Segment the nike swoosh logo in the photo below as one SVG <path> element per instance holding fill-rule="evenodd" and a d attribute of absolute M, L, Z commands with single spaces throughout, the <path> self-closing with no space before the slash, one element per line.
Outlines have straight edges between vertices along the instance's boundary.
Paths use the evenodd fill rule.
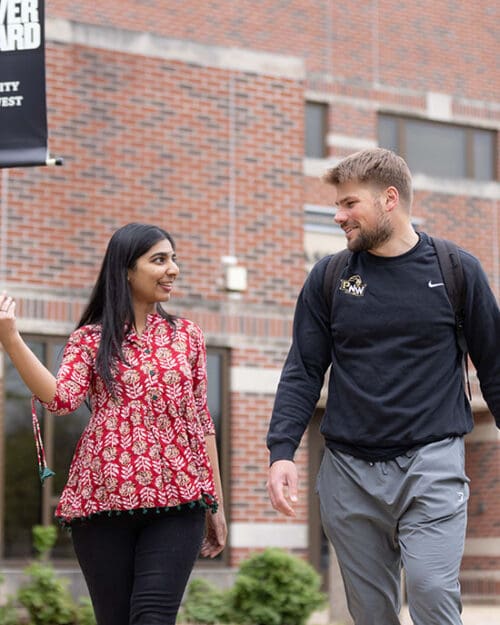
<path fill-rule="evenodd" d="M 440 286 L 444 286 L 444 283 L 442 282 L 438 283 L 434 283 L 430 280 L 429 279 L 428 286 L 430 288 L 434 288 Z"/>

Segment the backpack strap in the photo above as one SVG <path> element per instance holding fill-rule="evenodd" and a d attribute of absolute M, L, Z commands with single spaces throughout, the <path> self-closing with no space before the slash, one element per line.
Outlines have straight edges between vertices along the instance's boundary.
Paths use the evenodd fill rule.
<path fill-rule="evenodd" d="M 323 292 L 324 298 L 327 303 L 329 312 L 329 316 L 331 316 L 332 303 L 334 294 L 343 271 L 348 266 L 352 253 L 352 252 L 347 248 L 337 253 L 333 254 L 327 264 L 324 276 L 323 285 Z"/>
<path fill-rule="evenodd" d="M 458 248 L 455 244 L 447 240 L 435 237 L 430 239 L 436 251 L 439 265 L 447 293 L 455 315 L 455 323 L 457 344 L 462 355 L 463 363 L 469 398 L 471 400 L 471 392 L 468 371 L 468 350 L 464 330 L 466 286 L 462 265 Z"/>

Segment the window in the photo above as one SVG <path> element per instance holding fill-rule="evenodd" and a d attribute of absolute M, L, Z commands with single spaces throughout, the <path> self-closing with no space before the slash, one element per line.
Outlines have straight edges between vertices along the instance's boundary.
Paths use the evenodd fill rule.
<path fill-rule="evenodd" d="M 227 349 L 207 347 L 208 404 L 211 415 L 215 425 L 222 484 L 226 502 L 228 501 L 229 485 L 230 455 L 229 450 L 230 420 L 228 399 L 229 395 L 229 353 Z"/>
<path fill-rule="evenodd" d="M 230 433 L 229 396 L 229 353 L 227 349 L 207 347 L 207 368 L 208 386 L 207 393 L 209 410 L 215 425 L 222 486 L 225 499 L 225 508 L 228 524 L 229 520 L 230 457 Z M 216 557 L 208 562 L 207 558 L 200 558 L 200 562 L 204 567 L 213 562 L 221 564 L 229 564 L 229 543 L 225 549 Z"/>
<path fill-rule="evenodd" d="M 324 103 L 312 102 L 306 102 L 305 109 L 305 156 L 311 158 L 324 158 L 327 156 L 326 141 L 326 137 L 328 129 L 328 105 Z"/>
<path fill-rule="evenodd" d="M 32 545 L 31 530 L 34 524 L 54 524 L 54 511 L 65 483 L 75 447 L 88 421 L 89 413 L 87 406 L 83 405 L 71 415 L 55 416 L 41 408 L 38 414 L 44 442 L 48 465 L 57 474 L 40 486 L 35 446 L 31 420 L 31 395 L 6 355 L 4 362 L 4 422 L 3 433 L 4 461 L 2 557 L 12 559 L 24 559 L 32 556 Z M 207 348 L 208 386 L 208 402 L 216 427 L 223 484 L 227 493 L 229 470 L 228 421 L 227 350 Z M 64 339 L 52 337 L 25 337 L 26 342 L 42 362 L 52 371 L 57 371 L 65 343 Z M 66 530 L 60 530 L 52 555 L 56 559 L 74 558 L 74 553 L 69 534 Z"/>
<path fill-rule="evenodd" d="M 313 264 L 324 256 L 341 250 L 345 248 L 346 244 L 345 236 L 342 229 L 334 222 L 335 208 L 331 206 L 307 204 L 304 207 L 304 247 L 306 263 L 306 269 L 310 270 Z"/>
<path fill-rule="evenodd" d="M 496 131 L 403 117 L 381 114 L 378 122 L 379 146 L 396 151 L 405 159 L 413 173 L 421 173 L 433 176 L 452 178 L 468 178 L 483 181 L 496 180 Z"/>
<path fill-rule="evenodd" d="M 31 529 L 34 524 L 54 524 L 53 514 L 60 493 L 64 485 L 73 451 L 88 419 L 88 411 L 85 405 L 71 415 L 56 417 L 40 408 L 38 415 L 43 434 L 48 465 L 55 471 L 56 475 L 50 479 L 40 489 L 40 484 L 31 419 L 31 394 L 6 356 L 4 375 L 5 385 L 4 442 L 5 450 L 4 479 L 3 558 L 26 558 L 32 555 Z M 27 338 L 27 343 L 41 361 L 51 370 L 57 370 L 65 342 L 56 338 L 35 338 Z M 55 558 L 73 557 L 72 545 L 67 531 L 60 530 L 56 544 L 52 553 Z"/>

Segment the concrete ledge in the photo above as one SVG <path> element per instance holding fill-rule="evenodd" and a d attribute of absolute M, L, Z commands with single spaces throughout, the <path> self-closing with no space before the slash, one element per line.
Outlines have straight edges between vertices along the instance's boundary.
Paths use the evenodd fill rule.
<path fill-rule="evenodd" d="M 300 81 L 305 78 L 305 65 L 302 59 L 295 56 L 255 51 L 242 48 L 204 45 L 185 40 L 177 40 L 146 32 L 141 32 L 118 28 L 106 27 L 76 22 L 60 18 L 47 18 L 45 25 L 46 40 L 58 43 L 79 45 L 127 54 L 137 55 L 195 64 L 201 66 L 267 75 Z"/>

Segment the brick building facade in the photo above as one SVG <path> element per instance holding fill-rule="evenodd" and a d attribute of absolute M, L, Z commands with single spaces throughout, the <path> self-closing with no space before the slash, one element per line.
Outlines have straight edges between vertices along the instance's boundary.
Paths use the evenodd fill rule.
<path fill-rule="evenodd" d="M 108 238 L 117 227 L 133 220 L 157 223 L 175 235 L 182 273 L 169 308 L 202 324 L 213 361 L 213 399 L 218 422 L 231 539 L 218 572 L 234 568 L 250 552 L 269 545 L 284 546 L 324 567 L 324 549 L 312 491 L 319 444 L 313 428 L 296 456 L 303 479 L 297 519 L 285 520 L 272 512 L 265 490 L 267 455 L 264 439 L 278 377 L 289 343 L 294 303 L 309 264 L 345 243 L 332 224 L 331 192 L 318 178 L 332 162 L 358 149 L 379 144 L 410 150 L 413 139 L 429 134 L 442 146 L 450 139 L 453 157 L 463 148 L 462 161 L 444 172 L 440 167 L 453 159 L 437 158 L 436 171 L 421 168 L 419 151 L 405 153 L 415 174 L 415 224 L 430 233 L 454 239 L 481 259 L 497 297 L 500 293 L 498 146 L 496 134 L 500 125 L 498 66 L 498 14 L 490 2 L 459 3 L 450 14 L 447 3 L 402 4 L 391 0 L 337 3 L 332 0 L 174 2 L 170 0 L 112 0 L 98 5 L 90 1 L 46 0 L 47 96 L 51 153 L 64 158 L 64 167 L 2 170 L 0 280 L 19 300 L 20 327 L 47 361 L 56 360 L 58 347 L 74 326 L 95 277 Z M 500 595 L 500 538 L 499 435 L 474 383 L 475 429 L 467 441 L 467 464 L 472 483 L 469 527 L 461 581 L 466 595 Z M 5 360 L 0 399 L 2 462 L 0 474 L 3 563 L 13 567 L 27 556 L 27 532 L 31 522 L 50 522 L 60 481 L 41 495 L 29 514 L 10 502 L 29 497 L 34 485 L 12 491 L 12 481 L 27 482 L 29 468 L 8 455 L 29 436 L 17 416 L 27 402 Z M 47 450 L 56 463 L 62 442 L 73 440 L 75 432 L 46 417 Z M 246 289 L 229 291 L 228 274 L 234 265 L 246 272 Z M 58 562 L 67 567 L 69 551 L 62 536 Z M 24 531 L 13 529 L 21 515 Z"/>

